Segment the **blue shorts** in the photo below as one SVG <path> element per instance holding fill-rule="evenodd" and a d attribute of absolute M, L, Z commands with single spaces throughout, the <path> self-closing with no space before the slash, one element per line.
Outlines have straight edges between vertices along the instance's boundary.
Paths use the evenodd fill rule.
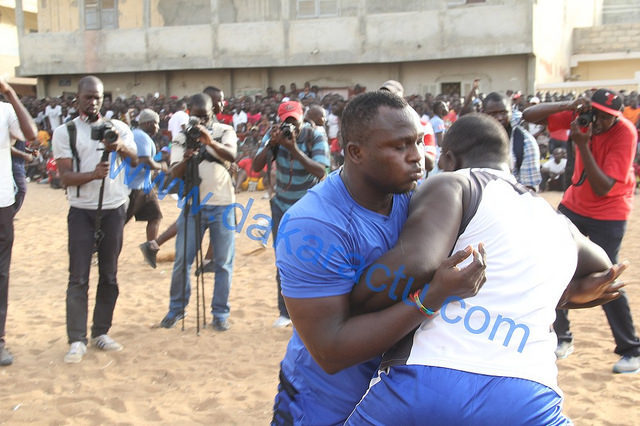
<path fill-rule="evenodd" d="M 383 371 L 372 383 L 377 382 L 371 386 L 365 396 L 348 419 L 345 425 L 388 425 L 392 424 L 411 425 L 545 425 L 571 425 L 571 421 L 562 414 L 562 399 L 554 390 L 535 382 L 517 378 L 482 375 L 445 368 L 417 365 L 392 366 L 387 373 Z"/>

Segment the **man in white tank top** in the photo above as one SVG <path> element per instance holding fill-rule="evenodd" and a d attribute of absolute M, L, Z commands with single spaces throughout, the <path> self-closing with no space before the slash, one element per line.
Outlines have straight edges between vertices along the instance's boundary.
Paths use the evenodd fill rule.
<path fill-rule="evenodd" d="M 429 180 L 413 195 L 408 219 L 396 246 L 377 261 L 393 270 L 399 265 L 423 264 L 425 277 L 451 252 L 470 245 L 485 244 L 487 253 L 486 283 L 476 296 L 463 300 L 454 296 L 442 301 L 432 295 L 430 300 L 415 293 L 413 301 L 426 317 L 421 326 L 384 355 L 379 376 L 372 380 L 369 390 L 346 424 L 540 424 L 566 424 L 570 421 L 562 415 L 562 396 L 557 384 L 554 349 L 556 338 L 552 328 L 556 306 L 581 307 L 604 303 L 618 297 L 620 285 L 612 282 L 625 266 L 611 265 L 604 251 L 584 237 L 563 217 L 517 182 L 509 172 L 509 139 L 499 123 L 487 115 L 470 114 L 459 119 L 449 130 L 443 142 L 440 168 L 455 173 L 444 173 Z M 370 307 L 385 304 L 384 297 L 374 291 L 383 283 L 371 272 L 365 286 L 359 285 L 352 294 L 352 301 Z M 549 234 L 555 239 L 549 245 Z M 540 228 L 550 232 L 539 233 Z"/>

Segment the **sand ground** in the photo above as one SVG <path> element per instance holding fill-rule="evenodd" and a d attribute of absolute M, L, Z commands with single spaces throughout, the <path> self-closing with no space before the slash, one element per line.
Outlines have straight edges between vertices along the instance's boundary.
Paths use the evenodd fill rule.
<path fill-rule="evenodd" d="M 269 214 L 268 203 L 259 192 L 241 194 L 237 201 L 246 206 L 250 197 L 255 199 L 243 230 L 237 234 L 235 266 L 230 301 L 232 309 L 230 330 L 221 334 L 208 327 L 196 335 L 196 315 L 193 297 L 184 332 L 179 327 L 169 330 L 156 328 L 167 309 L 172 262 L 160 262 L 155 270 L 145 265 L 137 245 L 145 239 L 144 223 L 131 223 L 125 228 L 124 243 L 119 265 L 120 294 L 110 335 L 125 346 L 124 352 L 102 353 L 90 348 L 82 363 L 75 365 L 64 364 L 63 357 L 68 348 L 65 329 L 65 297 L 68 264 L 66 215 L 68 207 L 62 191 L 31 183 L 23 209 L 17 216 L 11 270 L 9 315 L 7 325 L 7 343 L 15 358 L 14 366 L 0 369 L 0 424 L 240 424 L 268 424 L 277 383 L 278 367 L 292 329 L 277 330 L 270 327 L 277 314 L 273 251 L 246 237 L 246 230 L 257 213 Z M 576 352 L 565 360 L 559 361 L 560 384 L 565 393 L 565 412 L 579 425 L 640 424 L 640 375 L 612 375 L 611 366 L 618 358 L 613 352 L 613 339 L 601 308 L 576 311 L 571 315 Z M 640 264 L 640 220 L 637 211 L 631 218 L 620 257 L 633 263 L 625 275 L 636 322 L 640 324 L 640 285 L 636 271 Z M 162 228 L 175 219 L 179 211 L 174 200 L 166 198 L 160 203 L 165 217 Z M 213 275 L 207 274 L 205 282 L 206 304 L 210 303 Z M 90 304 L 94 299 L 97 271 L 95 265 L 91 271 Z M 175 248 L 171 241 L 163 247 L 160 258 L 169 259 Z M 556 206 L 561 195 L 553 193 L 543 195 Z"/>

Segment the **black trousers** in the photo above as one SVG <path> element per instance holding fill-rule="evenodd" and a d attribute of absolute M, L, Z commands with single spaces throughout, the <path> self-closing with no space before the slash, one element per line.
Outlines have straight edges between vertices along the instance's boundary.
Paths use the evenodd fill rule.
<path fill-rule="evenodd" d="M 582 233 L 589 237 L 591 241 L 602 247 L 612 262 L 617 263 L 619 250 L 626 228 L 626 221 L 615 221 L 597 220 L 576 214 L 561 204 L 558 210 L 570 219 Z M 633 321 L 627 297 L 623 289 L 621 297 L 602 306 L 604 310 L 616 343 L 615 353 L 620 355 L 633 356 L 640 356 L 640 340 L 635 332 Z M 554 327 L 559 342 L 571 342 L 573 337 L 570 331 L 570 324 L 567 310 L 556 310 L 557 315 Z"/>
<path fill-rule="evenodd" d="M 69 259 L 69 279 L 66 298 L 67 331 L 69 343 L 80 341 L 87 344 L 87 328 L 89 275 L 94 244 L 94 231 L 96 211 L 71 207 L 68 214 L 68 221 L 69 239 L 68 243 Z M 104 235 L 98 249 L 99 275 L 91 334 L 91 338 L 107 333 L 111 326 L 114 308 L 119 294 L 117 279 L 117 267 L 118 259 L 122 246 L 125 209 L 124 205 L 116 209 L 102 210 L 101 229 Z"/>
<path fill-rule="evenodd" d="M 12 205 L 8 207 L 0 208 L 0 348 L 4 346 L 5 327 L 7 318 L 8 298 L 9 275 L 11 258 L 12 247 L 14 239 L 14 235 L 13 220 L 15 211 Z"/>
<path fill-rule="evenodd" d="M 274 243 L 274 248 L 277 240 L 277 231 L 284 213 L 280 207 L 271 199 L 270 204 L 271 210 L 272 232 L 272 236 Z M 278 307 L 280 315 L 289 319 L 289 315 L 282 294 L 280 272 L 276 269 L 277 293 Z"/>

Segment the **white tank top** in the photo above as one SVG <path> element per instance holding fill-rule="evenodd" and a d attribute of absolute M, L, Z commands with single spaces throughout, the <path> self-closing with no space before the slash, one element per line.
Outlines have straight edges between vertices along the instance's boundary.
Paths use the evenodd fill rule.
<path fill-rule="evenodd" d="M 552 325 L 555 319 L 555 307 L 574 273 L 577 261 L 577 248 L 565 218 L 553 210 L 547 202 L 518 185 L 512 174 L 491 169 L 465 169 L 456 172 L 470 178 L 472 192 L 470 205 L 465 207 L 465 215 L 470 219 L 455 244 L 454 252 L 469 245 L 485 244 L 487 255 L 486 283 L 475 297 L 460 301 L 454 300 L 442 307 L 439 314 L 431 319 L 426 319 L 414 334 L 385 356 L 383 367 L 400 363 L 435 366 L 488 375 L 513 377 L 531 380 L 550 387 L 561 395 L 558 385 L 554 351 L 557 341 Z"/>

